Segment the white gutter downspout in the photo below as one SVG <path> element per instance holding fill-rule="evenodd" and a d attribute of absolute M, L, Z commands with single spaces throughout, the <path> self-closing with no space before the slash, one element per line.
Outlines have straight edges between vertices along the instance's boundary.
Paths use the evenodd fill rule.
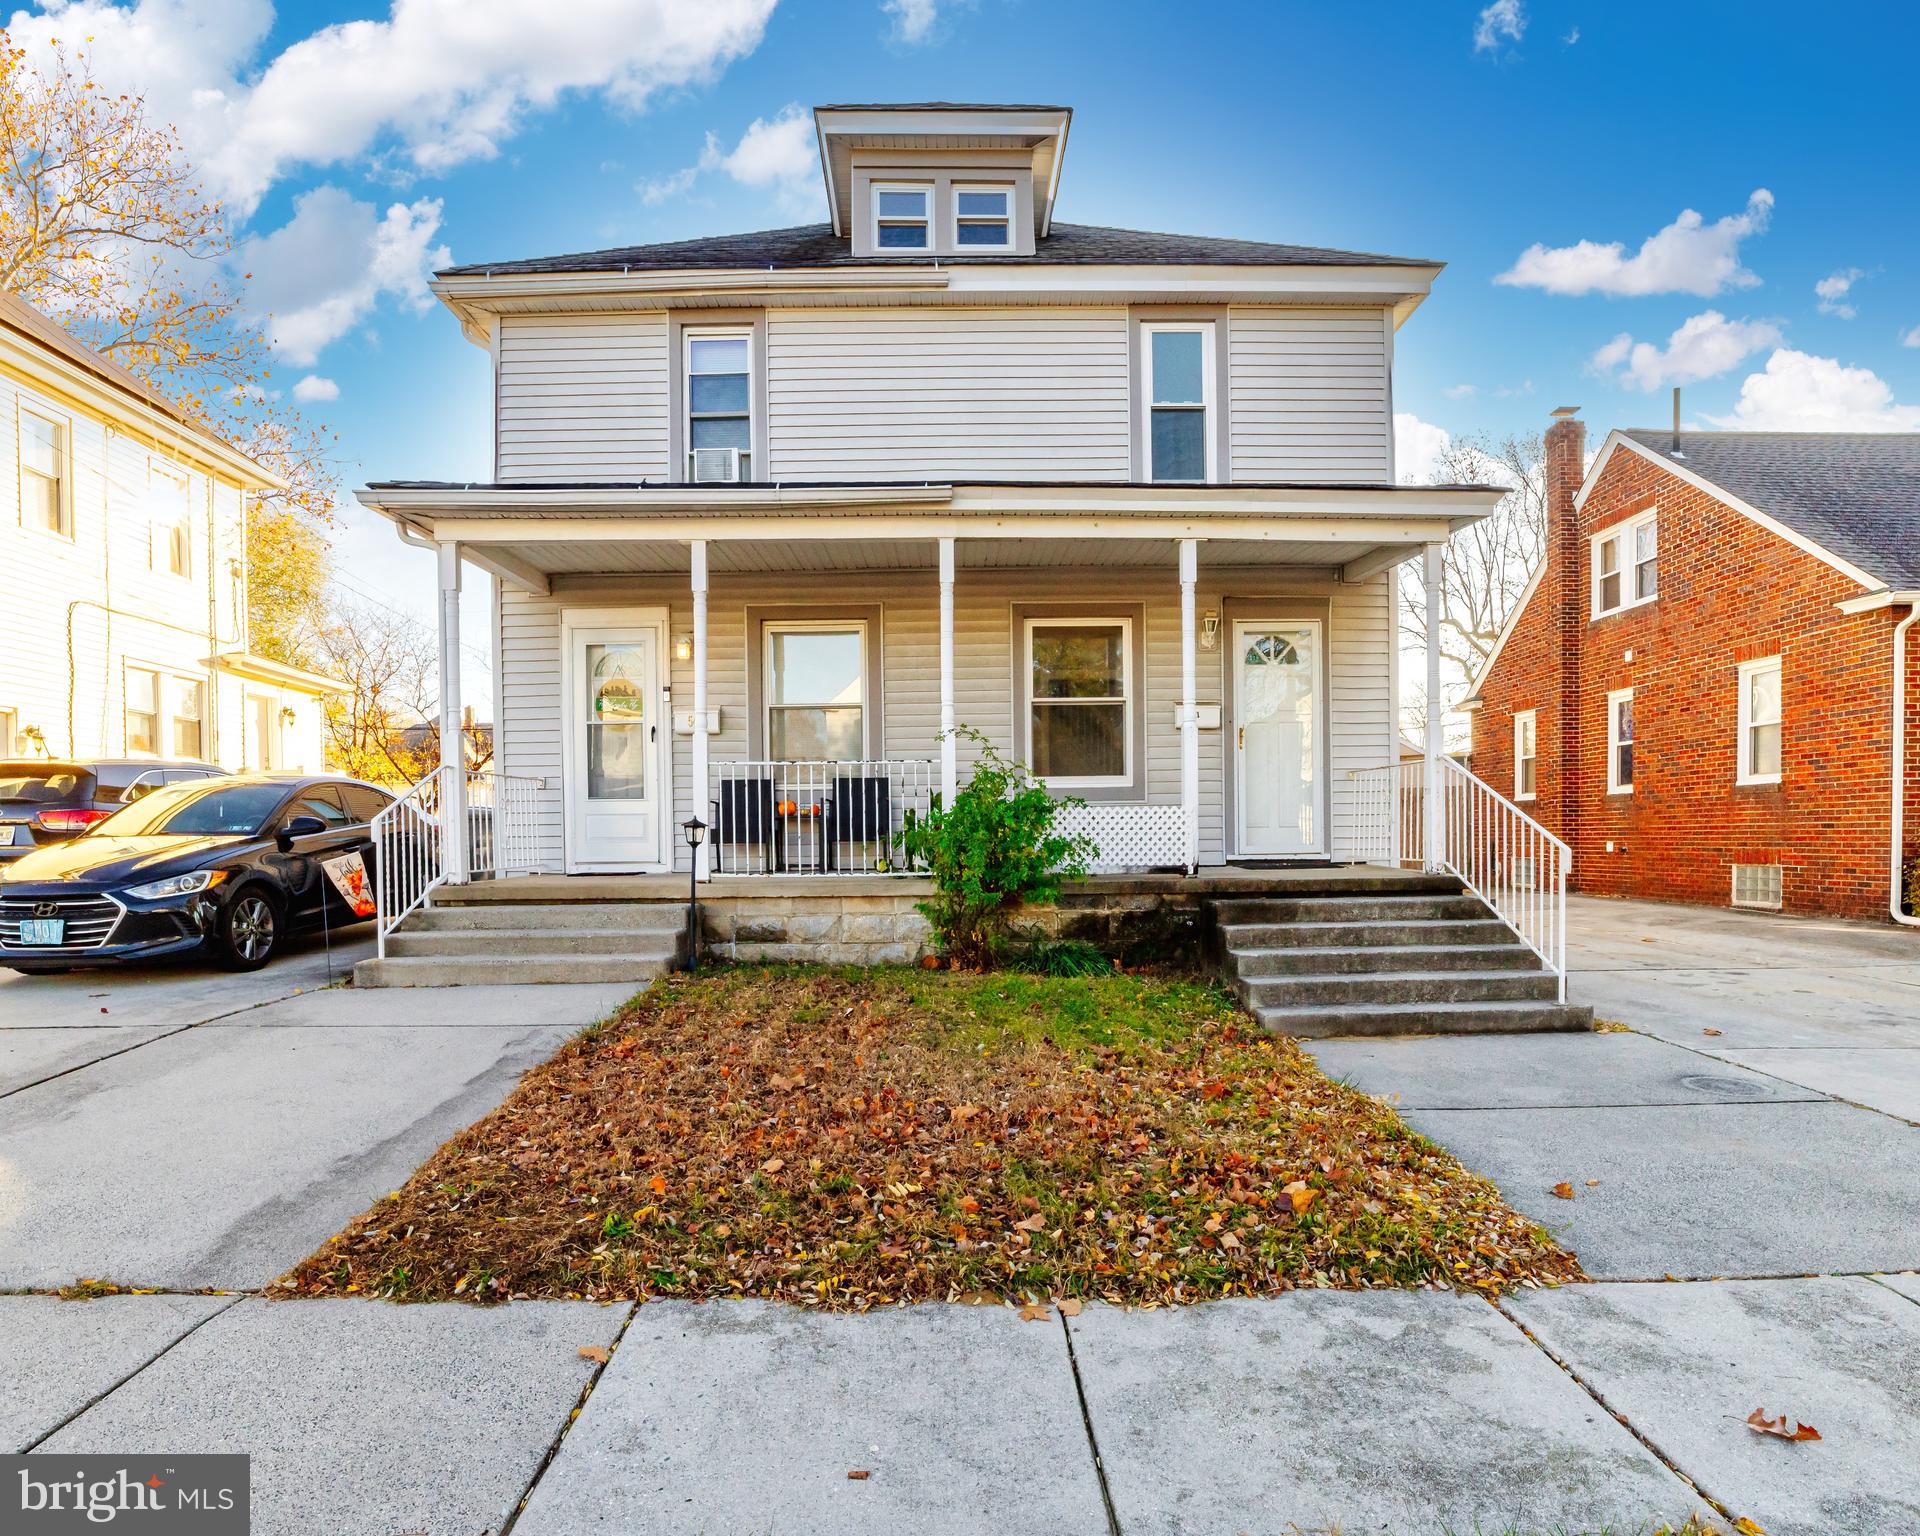
<path fill-rule="evenodd" d="M 1895 923 L 1920 928 L 1920 913 L 1909 915 L 1902 912 L 1905 752 L 1907 728 L 1906 717 L 1906 663 L 1907 633 L 1920 613 L 1920 597 L 1910 604 L 1908 615 L 1896 625 L 1893 632 L 1893 723 L 1891 806 L 1891 867 L 1889 913 Z"/>

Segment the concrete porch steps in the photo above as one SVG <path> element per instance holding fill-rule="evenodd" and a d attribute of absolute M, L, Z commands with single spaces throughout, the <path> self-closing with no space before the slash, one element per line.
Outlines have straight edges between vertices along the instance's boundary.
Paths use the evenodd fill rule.
<path fill-rule="evenodd" d="M 1221 895 L 1210 902 L 1225 970 L 1246 1008 L 1269 1030 L 1309 1038 L 1378 1035 L 1582 1030 L 1592 1028 L 1592 1010 L 1558 1002 L 1558 981 L 1504 922 L 1454 878 L 1422 874 L 1360 890 L 1348 888 Z"/>
<path fill-rule="evenodd" d="M 620 901 L 588 904 L 506 899 L 495 886 L 479 899 L 469 899 L 470 887 L 457 891 L 435 891 L 424 909 L 410 915 L 388 939 L 386 957 L 362 961 L 354 970 L 355 987 L 434 986 L 539 983 L 631 982 L 638 987 L 673 969 L 683 954 L 686 919 L 685 901 Z"/>

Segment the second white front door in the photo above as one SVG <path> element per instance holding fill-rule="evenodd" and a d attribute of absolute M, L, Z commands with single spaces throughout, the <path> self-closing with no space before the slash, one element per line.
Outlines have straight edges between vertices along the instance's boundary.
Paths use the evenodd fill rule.
<path fill-rule="evenodd" d="M 1235 724 L 1234 757 L 1237 853 L 1255 857 L 1310 857 L 1327 852 L 1323 774 L 1325 714 L 1320 684 L 1322 627 L 1317 619 L 1235 623 L 1233 633 Z"/>
<path fill-rule="evenodd" d="M 644 871 L 666 869 L 669 804 L 665 786 L 666 746 L 670 739 L 660 668 L 660 630 L 656 624 L 612 625 L 570 621 L 567 626 L 568 751 L 565 793 L 567 812 L 567 861 L 570 871 Z"/>

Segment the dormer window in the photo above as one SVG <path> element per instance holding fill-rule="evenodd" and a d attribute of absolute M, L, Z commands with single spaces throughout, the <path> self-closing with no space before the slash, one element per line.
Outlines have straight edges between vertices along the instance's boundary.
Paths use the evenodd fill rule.
<path fill-rule="evenodd" d="M 931 188 L 924 186 L 909 186 L 876 184 L 873 189 L 873 203 L 875 214 L 875 247 L 884 250 L 926 250 L 931 246 L 930 214 Z"/>
<path fill-rule="evenodd" d="M 1012 244 L 1012 187 L 976 187 L 958 186 L 954 189 L 955 207 L 955 243 L 957 247 L 980 249 L 1010 249 Z"/>

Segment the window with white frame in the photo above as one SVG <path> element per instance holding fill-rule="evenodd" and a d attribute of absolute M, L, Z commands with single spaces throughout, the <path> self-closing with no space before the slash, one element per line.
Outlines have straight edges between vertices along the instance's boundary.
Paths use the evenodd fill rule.
<path fill-rule="evenodd" d="M 131 754 L 157 755 L 160 737 L 159 726 L 160 680 L 158 672 L 147 668 L 127 667 L 125 675 L 125 750 Z"/>
<path fill-rule="evenodd" d="M 955 243 L 958 247 L 973 249 L 1010 249 L 1012 244 L 1013 188 L 1004 186 L 962 186 L 954 187 Z"/>
<path fill-rule="evenodd" d="M 1533 800 L 1536 795 L 1537 718 L 1536 711 L 1517 712 L 1513 718 L 1514 736 L 1514 771 L 1515 799 L 1521 801 Z"/>
<path fill-rule="evenodd" d="M 686 432 L 689 478 L 694 481 L 741 481 L 751 479 L 752 417 L 752 334 L 745 330 L 689 330 L 685 334 Z"/>
<path fill-rule="evenodd" d="M 182 676 L 168 678 L 167 689 L 170 719 L 170 754 L 177 758 L 198 759 L 203 756 L 204 685 L 201 680 Z"/>
<path fill-rule="evenodd" d="M 1731 900 L 1733 906 L 1777 910 L 1783 906 L 1783 870 L 1780 864 L 1746 864 L 1736 863 L 1732 865 Z"/>
<path fill-rule="evenodd" d="M 153 569 L 182 577 L 190 577 L 192 573 L 192 530 L 189 479 L 186 473 L 155 464 L 150 466 L 148 499 L 151 529 L 150 561 Z"/>
<path fill-rule="evenodd" d="M 71 536 L 68 464 L 68 428 L 64 422 L 38 412 L 22 409 L 19 418 L 19 454 L 21 521 L 26 526 L 65 536 Z"/>
<path fill-rule="evenodd" d="M 1658 548 L 1657 513 L 1650 511 L 1592 536 L 1592 614 L 1595 619 L 1655 600 L 1658 595 Z"/>
<path fill-rule="evenodd" d="M 1739 668 L 1738 730 L 1739 736 L 1737 778 L 1739 784 L 1779 784 L 1782 776 L 1782 677 L 1781 658 L 1777 656 L 1744 662 Z"/>
<path fill-rule="evenodd" d="M 874 223 L 874 247 L 883 250 L 925 250 L 931 247 L 931 228 L 930 209 L 932 190 L 930 186 L 875 183 L 871 189 Z"/>
<path fill-rule="evenodd" d="M 856 621 L 772 622 L 763 629 L 767 756 L 776 761 L 859 761 L 866 758 L 866 624 Z"/>
<path fill-rule="evenodd" d="M 1129 784 L 1132 772 L 1133 700 L 1131 621 L 1126 618 L 1030 618 L 1025 625 L 1029 720 L 1027 766 L 1038 777 L 1055 786 L 1071 788 Z"/>
<path fill-rule="evenodd" d="M 206 689 L 205 678 L 149 666 L 129 665 L 125 668 L 124 699 L 125 752 L 134 755 L 199 759 L 205 756 L 204 726 Z"/>
<path fill-rule="evenodd" d="M 1608 693 L 1608 746 L 1607 787 L 1610 794 L 1632 793 L 1634 781 L 1634 740 L 1633 691 L 1629 689 Z"/>
<path fill-rule="evenodd" d="M 0 709 L 0 757 L 11 757 L 18 751 L 17 738 L 17 715 L 12 709 Z"/>
<path fill-rule="evenodd" d="M 1145 438 L 1146 477 L 1149 481 L 1200 482 L 1212 479 L 1213 325 L 1206 323 L 1152 323 L 1141 326 L 1146 409 Z"/>

